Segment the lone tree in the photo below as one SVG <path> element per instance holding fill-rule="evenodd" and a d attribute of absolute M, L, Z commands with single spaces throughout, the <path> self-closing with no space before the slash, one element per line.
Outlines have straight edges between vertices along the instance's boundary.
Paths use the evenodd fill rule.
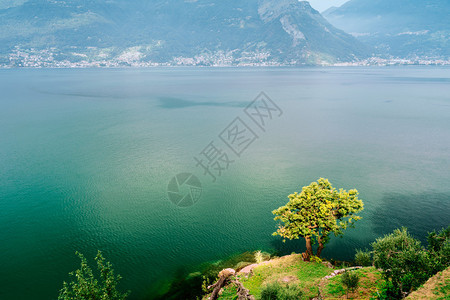
<path fill-rule="evenodd" d="M 322 251 L 329 238 L 330 232 L 337 236 L 342 235 L 344 230 L 349 226 L 353 226 L 354 222 L 362 218 L 355 215 L 363 209 L 363 201 L 358 199 L 358 191 L 354 189 L 348 191 L 341 189 L 338 191 L 331 185 L 328 179 L 320 178 L 317 182 L 313 182 L 308 186 L 303 187 L 300 194 L 296 192 L 288 196 L 290 201 L 285 205 L 271 212 L 277 216 L 273 219 L 281 221 L 278 230 L 272 235 L 278 235 L 286 239 L 298 239 L 302 236 L 306 242 L 306 252 L 304 255 L 305 260 L 309 260 L 313 253 L 312 244 L 318 242 L 317 255 L 319 258 Z"/>

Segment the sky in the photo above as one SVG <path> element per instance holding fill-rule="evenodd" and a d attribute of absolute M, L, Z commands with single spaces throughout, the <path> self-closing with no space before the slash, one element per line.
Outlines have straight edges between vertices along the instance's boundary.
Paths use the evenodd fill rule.
<path fill-rule="evenodd" d="M 346 2 L 350 1 L 348 0 L 308 0 L 313 8 L 319 11 L 320 12 L 322 12 L 330 7 L 335 6 L 339 6 Z"/>

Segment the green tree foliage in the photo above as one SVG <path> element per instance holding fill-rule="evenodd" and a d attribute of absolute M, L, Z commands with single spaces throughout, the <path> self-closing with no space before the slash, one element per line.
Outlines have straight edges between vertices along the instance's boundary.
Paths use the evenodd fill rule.
<path fill-rule="evenodd" d="M 342 235 L 344 230 L 349 226 L 353 226 L 354 222 L 361 218 L 355 215 L 363 209 L 363 204 L 362 200 L 358 199 L 358 191 L 354 189 L 348 191 L 341 189 L 338 191 L 333 187 L 327 179 L 321 178 L 316 182 L 314 182 L 307 186 L 303 187 L 301 193 L 296 193 L 289 195 L 289 202 L 285 205 L 273 211 L 276 220 L 280 221 L 279 229 L 273 234 L 283 237 L 285 239 L 292 239 L 305 238 L 306 246 L 306 259 L 313 255 L 312 244 L 317 241 L 318 245 L 317 252 L 317 256 L 320 257 L 321 252 L 328 241 L 331 232 L 337 236 Z"/>
<path fill-rule="evenodd" d="M 412 237 L 408 232 L 406 228 L 396 229 L 393 233 L 377 239 L 372 245 L 373 249 L 373 259 L 375 267 L 382 269 L 384 278 L 386 281 L 390 282 L 388 295 L 393 298 L 402 298 L 408 293 L 422 284 L 429 278 L 429 256 L 426 250 L 422 247 L 420 242 Z"/>
<path fill-rule="evenodd" d="M 360 266 L 371 266 L 372 264 L 371 254 L 369 250 L 366 249 L 365 251 L 359 249 L 356 251 L 355 258 L 355 263 Z"/>
<path fill-rule="evenodd" d="M 355 291 L 358 287 L 359 283 L 359 279 L 360 279 L 357 273 L 349 271 L 347 271 L 342 274 L 341 279 L 342 285 L 346 288 L 347 292 L 347 299 L 349 291 L 351 292 Z"/>
<path fill-rule="evenodd" d="M 428 244 L 428 249 L 430 257 L 430 266 L 432 274 L 434 274 L 447 268 L 450 264 L 450 226 L 445 229 L 443 229 L 439 232 L 434 231 L 430 233 L 427 238 Z"/>
<path fill-rule="evenodd" d="M 100 250 L 95 258 L 95 259 L 97 263 L 97 268 L 100 273 L 99 280 L 95 278 L 92 270 L 89 266 L 85 257 L 81 253 L 76 252 L 81 261 L 81 265 L 79 269 L 74 272 L 69 273 L 69 275 L 74 277 L 73 281 L 69 283 L 64 282 L 58 298 L 58 300 L 125 300 L 129 293 L 122 293 L 117 290 L 117 285 L 121 279 L 120 275 L 114 275 L 114 271 L 110 262 L 106 262 Z"/>

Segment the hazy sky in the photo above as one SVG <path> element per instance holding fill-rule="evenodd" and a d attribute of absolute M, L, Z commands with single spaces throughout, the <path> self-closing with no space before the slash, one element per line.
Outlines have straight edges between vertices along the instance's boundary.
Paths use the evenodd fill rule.
<path fill-rule="evenodd" d="M 335 6 L 339 6 L 348 1 L 350 0 L 308 0 L 313 8 L 321 12 L 325 10 L 330 7 Z"/>

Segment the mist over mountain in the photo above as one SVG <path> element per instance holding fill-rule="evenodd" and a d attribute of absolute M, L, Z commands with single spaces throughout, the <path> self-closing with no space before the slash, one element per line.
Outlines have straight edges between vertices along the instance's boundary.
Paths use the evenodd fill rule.
<path fill-rule="evenodd" d="M 224 1 L 202 0 L 129 0 L 23 0 L 18 1 L 3 1 L 0 7 L 0 64 L 21 65 L 33 64 L 33 60 L 43 62 L 42 66 L 51 65 L 60 62 L 72 62 L 79 63 L 96 61 L 105 64 L 133 65 L 145 63 L 159 63 L 192 65 L 281 64 L 296 65 L 348 61 L 367 56 L 367 47 L 350 35 L 332 26 L 305 1 L 289 0 L 230 0 Z"/>
<path fill-rule="evenodd" d="M 446 0 L 352 0 L 337 8 L 331 8 L 323 13 L 329 22 L 343 30 L 354 35 L 361 41 L 375 48 L 378 55 L 390 55 L 403 58 L 420 57 L 431 57 L 447 59 L 450 57 L 450 1 Z"/>

